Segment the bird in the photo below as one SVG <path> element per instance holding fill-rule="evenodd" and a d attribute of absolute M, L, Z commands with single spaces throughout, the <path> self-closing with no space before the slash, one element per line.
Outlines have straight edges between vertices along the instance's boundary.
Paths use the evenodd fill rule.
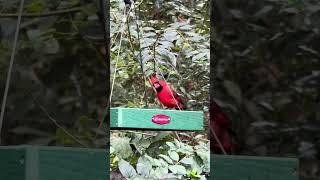
<path fill-rule="evenodd" d="M 219 105 L 213 100 L 212 101 L 210 107 L 210 140 L 212 143 L 211 147 L 211 151 L 217 154 L 222 154 L 226 153 L 227 154 L 231 154 L 233 153 L 235 149 L 235 145 L 232 137 L 235 133 L 233 131 L 231 127 L 232 125 L 231 121 L 228 116 L 224 113 Z M 215 136 L 212 136 L 214 132 Z"/>
<path fill-rule="evenodd" d="M 155 89 L 157 94 L 158 100 L 159 98 L 160 103 L 167 107 L 169 109 L 186 110 L 186 106 L 183 101 L 182 99 L 170 85 L 164 81 L 163 81 L 158 78 L 157 78 L 156 74 L 152 74 L 150 77 L 150 81 L 152 85 Z"/>

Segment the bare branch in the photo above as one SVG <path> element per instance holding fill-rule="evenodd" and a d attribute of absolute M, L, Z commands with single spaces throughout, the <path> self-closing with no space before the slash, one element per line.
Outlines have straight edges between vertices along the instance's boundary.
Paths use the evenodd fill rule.
<path fill-rule="evenodd" d="M 81 7 L 77 7 L 75 8 L 67 9 L 54 11 L 43 13 L 24 13 L 23 12 L 22 17 L 34 18 L 32 17 L 44 17 L 58 15 L 64 14 L 77 12 L 82 10 L 82 8 Z M 15 18 L 19 16 L 19 14 L 17 13 L 7 13 L 5 14 L 0 14 L 0 18 Z"/>
<path fill-rule="evenodd" d="M 33 96 L 33 99 L 40 108 L 46 115 L 56 126 L 64 131 L 64 133 L 65 133 L 69 136 L 75 141 L 84 147 L 88 148 L 88 146 L 84 144 L 74 136 L 70 133 L 62 126 L 58 123 L 56 119 L 55 119 L 51 116 L 50 115 L 47 110 L 46 110 L 44 106 L 42 106 Z"/>

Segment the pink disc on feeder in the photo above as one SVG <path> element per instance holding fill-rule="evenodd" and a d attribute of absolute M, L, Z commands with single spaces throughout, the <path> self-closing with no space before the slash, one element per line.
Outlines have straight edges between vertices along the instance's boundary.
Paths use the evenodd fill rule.
<path fill-rule="evenodd" d="M 161 125 L 170 123 L 170 117 L 166 115 L 162 114 L 159 114 L 152 117 L 152 122 L 158 124 L 160 124 Z"/>

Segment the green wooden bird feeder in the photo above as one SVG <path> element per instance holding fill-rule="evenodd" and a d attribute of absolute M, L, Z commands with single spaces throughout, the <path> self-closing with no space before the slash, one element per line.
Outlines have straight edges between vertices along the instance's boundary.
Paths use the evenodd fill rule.
<path fill-rule="evenodd" d="M 173 130 L 177 131 L 181 130 L 194 131 L 198 131 L 203 130 L 203 111 L 183 111 L 175 110 L 153 109 L 126 108 L 119 107 L 117 108 L 110 108 L 110 129 L 137 129 L 160 130 Z"/>

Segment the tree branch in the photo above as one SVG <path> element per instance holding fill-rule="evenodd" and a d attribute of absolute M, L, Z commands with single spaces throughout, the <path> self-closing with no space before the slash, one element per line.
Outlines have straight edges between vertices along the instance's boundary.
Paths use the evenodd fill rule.
<path fill-rule="evenodd" d="M 24 13 L 23 12 L 22 17 L 30 17 L 28 18 L 37 17 L 44 17 L 57 15 L 71 13 L 81 11 L 82 9 L 81 7 L 77 7 L 75 8 L 67 9 L 54 11 L 42 13 Z M 2 13 L 4 14 L 0 14 L 0 18 L 13 18 L 18 17 L 19 14 L 17 13 Z"/>
<path fill-rule="evenodd" d="M 48 118 L 50 120 L 55 124 L 57 128 L 59 128 L 66 134 L 70 137 L 76 142 L 83 146 L 83 147 L 88 148 L 88 146 L 83 143 L 75 137 L 75 136 L 68 132 L 68 130 L 59 124 L 56 119 L 53 118 L 49 113 L 44 106 L 39 103 L 36 98 L 32 95 L 33 100 L 46 115 Z"/>

